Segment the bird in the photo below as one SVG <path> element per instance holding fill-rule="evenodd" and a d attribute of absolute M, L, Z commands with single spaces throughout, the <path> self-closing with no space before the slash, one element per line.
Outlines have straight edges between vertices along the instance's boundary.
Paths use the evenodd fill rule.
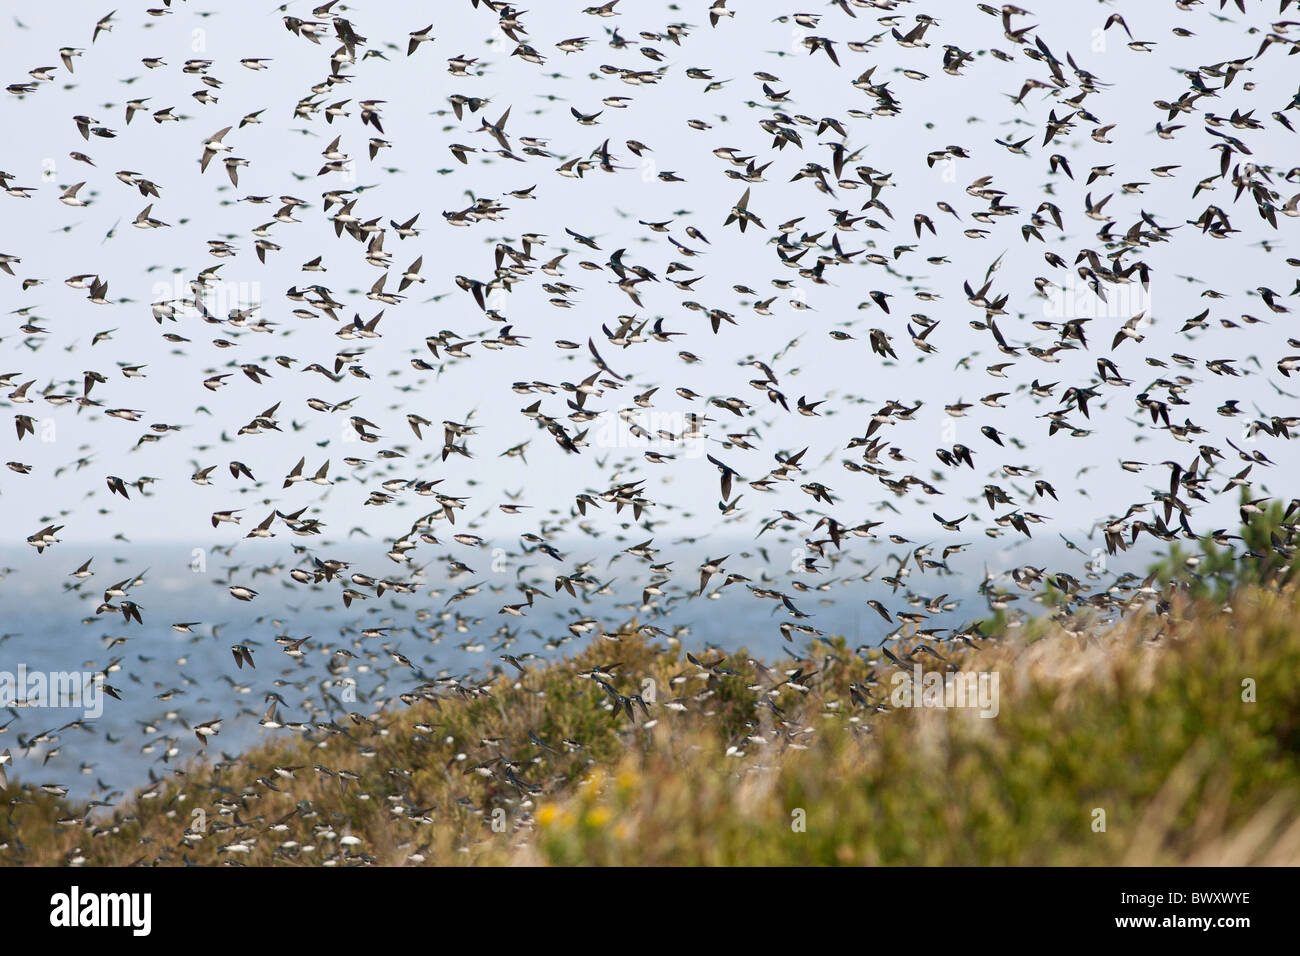
<path fill-rule="evenodd" d="M 174 840 L 140 836 L 138 862 L 358 862 L 366 852 L 323 807 L 289 806 L 295 782 L 365 791 L 401 846 L 424 848 L 446 809 L 423 806 L 427 768 L 445 760 L 466 817 L 505 807 L 526 834 L 542 801 L 587 770 L 592 730 L 549 719 L 557 695 L 538 675 L 549 658 L 581 651 L 589 702 L 623 747 L 757 687 L 752 726 L 729 728 L 738 753 L 799 745 L 788 700 L 803 697 L 867 734 L 886 673 L 986 645 L 989 622 L 1169 615 L 1181 602 L 1147 567 L 1149 548 L 1226 549 L 1234 561 L 1263 555 L 1274 587 L 1296 548 L 1296 503 L 1278 491 L 1294 466 L 1300 341 L 1288 326 L 1300 288 L 1289 238 L 1300 216 L 1300 175 L 1287 149 L 1298 102 L 1280 60 L 1296 50 L 1296 26 L 1243 5 L 1145 40 L 1136 2 L 1039 18 L 1014 5 L 838 2 L 769 20 L 719 0 L 687 12 L 592 0 L 531 11 L 493 0 L 427 24 L 323 0 L 259 22 L 222 5 L 63 15 L 23 36 L 40 55 L 11 78 L 1 108 L 31 159 L 2 170 L 0 400 L 15 435 L 2 490 L 16 552 L 0 575 L 41 618 L 13 640 L 29 660 L 76 640 L 115 720 L 52 732 L 32 708 L 14 718 L 23 742 L 0 765 L 25 783 L 38 760 L 69 774 L 49 799 L 106 750 L 121 767 L 96 796 L 139 789 L 179 821 Z M 238 777 L 239 756 L 219 754 L 256 722 L 276 744 L 302 737 L 322 765 L 281 756 Z M 657 697 L 637 683 L 640 637 L 692 649 Z M 843 693 L 822 693 L 839 670 L 821 642 L 859 627 L 871 636 Z M 384 730 L 401 707 L 416 715 L 420 765 L 400 766 Z M 97 813 L 68 822 L 70 862 L 109 839 Z M 211 815 L 208 841 L 170 802 L 172 780 Z M 174 554 L 168 570 L 124 577 L 157 538 Z M 480 736 L 440 709 L 464 703 L 497 715 Z M 779 668 L 727 658 L 741 643 L 794 656 Z M 192 32 L 193 50 L 153 45 L 163 18 Z M 217 787 L 171 772 L 196 756 L 219 769 Z M 527 694 L 524 722 L 500 701 Z M 253 665 L 268 638 L 286 652 Z M 229 642 L 236 671 L 212 651 Z"/>

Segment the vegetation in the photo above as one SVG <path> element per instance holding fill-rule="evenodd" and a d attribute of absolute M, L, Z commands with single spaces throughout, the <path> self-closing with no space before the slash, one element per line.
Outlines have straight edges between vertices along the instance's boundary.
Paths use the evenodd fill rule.
<path fill-rule="evenodd" d="M 1253 513 L 1243 514 L 1242 524 L 1234 536 L 1224 530 L 1203 536 L 1199 541 L 1197 550 L 1188 552 L 1174 540 L 1167 556 L 1150 568 L 1162 585 L 1175 585 L 1196 597 L 1225 602 L 1236 588 L 1248 586 L 1277 586 L 1288 582 L 1300 566 L 1300 557 L 1291 546 L 1293 514 L 1289 513 L 1293 507 L 1274 500 Z M 1241 498 L 1242 507 L 1249 505 L 1248 495 L 1243 490 Z"/>
<path fill-rule="evenodd" d="M 771 671 L 742 652 L 691 662 L 680 649 L 627 634 L 597 643 L 576 657 L 498 678 L 485 695 L 423 701 L 401 712 L 343 721 L 339 733 L 283 736 L 239 757 L 188 768 L 99 813 L 13 781 L 0 795 L 0 861 L 10 864 L 355 864 L 1300 864 L 1300 594 L 1245 586 L 1229 605 L 1175 595 L 1166 616 L 1140 613 L 1108 629 L 1046 622 L 1033 641 L 1010 635 L 940 648 L 952 666 L 999 674 L 999 714 L 982 719 L 975 710 L 890 707 L 892 663 L 833 641 Z M 616 703 L 590 672 L 620 662 L 605 682 L 621 696 L 643 695 L 647 705 Z M 928 671 L 941 662 L 915 652 Z"/>

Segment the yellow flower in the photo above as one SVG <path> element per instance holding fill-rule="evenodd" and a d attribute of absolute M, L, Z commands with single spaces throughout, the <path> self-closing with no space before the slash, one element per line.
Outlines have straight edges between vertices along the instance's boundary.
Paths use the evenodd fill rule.
<path fill-rule="evenodd" d="M 599 828 L 608 824 L 612 816 L 612 814 L 608 807 L 602 806 L 598 806 L 591 809 L 588 813 L 586 819 L 588 825 Z"/>
<path fill-rule="evenodd" d="M 558 808 L 554 803 L 545 803 L 538 808 L 536 815 L 536 819 L 539 825 L 544 827 L 549 826 L 554 823 L 559 813 Z"/>

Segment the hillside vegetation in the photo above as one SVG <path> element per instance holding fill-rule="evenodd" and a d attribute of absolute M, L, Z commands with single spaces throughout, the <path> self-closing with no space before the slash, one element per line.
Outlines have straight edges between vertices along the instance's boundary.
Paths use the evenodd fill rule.
<path fill-rule="evenodd" d="M 12 780 L 1 798 L 0 860 L 9 864 L 365 864 L 1300 864 L 1300 599 L 1295 591 L 1244 588 L 1227 605 L 1176 598 L 1165 617 L 1140 613 L 1119 624 L 1048 623 L 940 649 L 946 661 L 900 646 L 900 663 L 998 674 L 997 717 L 982 718 L 975 709 L 890 707 L 896 662 L 835 642 L 817 646 L 803 659 L 765 665 L 741 653 L 688 658 L 682 650 L 627 634 L 595 643 L 576 657 L 501 676 L 480 695 L 425 700 L 401 712 L 339 720 L 339 732 L 282 735 L 246 753 L 171 775 L 113 809 L 93 812 Z"/>

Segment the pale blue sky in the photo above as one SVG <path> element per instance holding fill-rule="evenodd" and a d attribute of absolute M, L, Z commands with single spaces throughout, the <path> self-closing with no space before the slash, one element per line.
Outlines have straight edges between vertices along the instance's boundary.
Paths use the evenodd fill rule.
<path fill-rule="evenodd" d="M 604 20 L 566 9 L 525 16 L 532 45 L 549 57 L 544 68 L 508 56 L 513 44 L 493 37 L 493 17 L 464 5 L 352 4 L 349 14 L 389 60 L 367 59 L 324 102 L 350 98 L 353 116 L 330 124 L 292 120 L 292 104 L 323 76 L 331 42 L 315 46 L 288 33 L 277 11 L 253 3 L 210 8 L 181 3 L 172 17 L 120 10 L 112 32 L 87 41 L 104 10 L 82 3 L 23 6 L 0 34 L 11 83 L 24 79 L 22 68 L 58 64 L 60 45 L 84 47 L 71 75 L 0 104 L 10 136 L 0 154 L 15 183 L 39 187 L 30 201 L 0 197 L 0 251 L 23 257 L 18 277 L 40 276 L 47 284 L 24 293 L 5 276 L 0 291 L 7 311 L 28 306 L 35 323 L 50 329 L 39 351 L 28 350 L 12 316 L 3 344 L 19 380 L 77 379 L 87 367 L 111 375 L 94 393 L 107 406 L 146 410 L 139 424 L 37 402 L 33 415 L 54 420 L 58 441 L 12 443 L 12 457 L 33 466 L 32 476 L 6 475 L 0 501 L 17 540 L 37 529 L 37 518 L 67 507 L 65 541 L 103 539 L 125 526 L 131 538 L 208 539 L 210 512 L 268 497 L 285 509 L 313 503 L 313 485 L 280 493 L 279 480 L 300 455 L 342 474 L 339 418 L 309 411 L 304 399 L 358 397 L 353 410 L 379 425 L 386 442 L 416 449 L 403 414 L 464 421 L 472 413 L 474 459 L 391 472 L 402 477 L 447 478 L 447 486 L 492 509 L 502 489 L 524 490 L 524 501 L 564 508 L 582 488 L 604 488 L 597 450 L 568 457 L 517 411 L 538 398 L 509 392 L 509 383 L 578 381 L 594 370 L 585 351 L 559 352 L 551 343 L 564 337 L 580 343 L 595 335 L 604 356 L 639 391 L 658 384 L 661 411 L 697 410 L 671 395 L 679 385 L 705 395 L 739 396 L 755 406 L 763 450 L 721 454 L 748 479 L 766 471 L 776 450 L 808 446 L 809 477 L 861 502 L 845 519 L 870 517 L 884 490 L 840 467 L 847 438 L 887 399 L 926 404 L 912 421 L 887 430 L 922 475 L 945 439 L 943 404 L 1039 381 L 1084 384 L 1124 316 L 1091 323 L 1089 346 L 1051 366 L 1022 356 L 1008 379 L 994 379 L 982 370 L 996 360 L 988 335 L 967 326 L 981 316 L 963 300 L 962 280 L 978 285 L 988 265 L 1003 255 L 994 290 L 1012 295 L 1000 325 L 1010 342 L 1050 346 L 1053 336 L 1028 325 L 1045 313 L 1029 279 L 1049 274 L 1040 245 L 1019 235 L 1028 215 L 1043 198 L 1048 153 L 1060 150 L 1071 160 L 1075 183 L 1051 176 L 1065 238 L 1045 234 L 1071 265 L 1098 225 L 1080 215 L 1084 191 L 1097 198 L 1128 182 L 1149 181 L 1143 195 L 1116 195 L 1110 205 L 1118 232 L 1143 211 L 1179 227 L 1168 244 L 1145 250 L 1154 323 L 1143 343 L 1125 343 L 1114 356 L 1134 384 L 1095 406 L 1089 439 L 1046 438 L 1046 422 L 1032 418 L 1056 407 L 1015 394 L 1004 411 L 975 406 L 953 437 L 980 452 L 979 468 L 949 477 L 941 513 L 973 510 L 961 498 L 979 492 L 987 469 L 1006 462 L 1040 467 L 1064 498 L 1031 506 L 1074 531 L 1168 481 L 1165 470 L 1126 475 L 1118 458 L 1190 461 L 1196 447 L 1127 423 L 1134 394 L 1159 375 L 1182 371 L 1196 382 L 1183 413 L 1210 430 L 1206 442 L 1240 439 L 1242 421 L 1214 414 L 1223 399 L 1286 415 L 1295 407 L 1266 382 L 1288 335 L 1285 317 L 1276 317 L 1246 292 L 1264 284 L 1284 293 L 1295 283 L 1287 248 L 1293 219 L 1275 233 L 1243 201 L 1233 205 L 1229 185 L 1188 199 L 1195 181 L 1217 170 L 1218 154 L 1196 120 L 1170 142 L 1151 132 L 1163 118 L 1149 101 L 1174 98 L 1186 87 L 1175 69 L 1255 50 L 1241 23 L 1214 23 L 1204 7 L 1190 14 L 1144 7 L 1124 10 L 1136 37 L 1158 41 L 1154 53 L 1129 50 L 1119 27 L 1095 37 L 1110 8 L 1106 4 L 1055 7 L 1037 33 L 1112 87 L 1085 103 L 1104 123 L 1115 124 L 1108 147 L 1088 139 L 1085 123 L 1063 145 L 1042 148 L 1042 119 L 1066 109 L 1037 90 L 1020 107 L 1009 100 L 1026 77 L 1044 75 L 1022 52 L 1007 64 L 977 51 L 1014 48 L 973 4 L 950 5 L 926 50 L 901 48 L 887 34 L 871 54 L 844 48 L 887 28 L 828 6 L 819 32 L 838 39 L 841 68 L 820 55 L 788 54 L 799 36 L 772 18 L 791 11 L 781 4 L 748 4 L 710 30 L 704 7 L 656 12 L 649 3 Z M 765 232 L 722 227 L 744 185 L 710 151 L 724 145 L 774 161 L 751 206 L 768 226 L 804 215 L 820 231 L 825 209 L 857 210 L 868 190 L 840 191 L 835 198 L 788 179 L 806 162 L 829 164 L 829 151 L 805 128 L 805 149 L 775 153 L 744 102 L 763 99 L 757 68 L 779 75 L 787 113 L 844 117 L 850 108 L 869 109 L 874 101 L 848 84 L 874 64 L 876 81 L 888 80 L 903 113 L 850 122 L 854 163 L 893 172 L 889 228 L 839 234 L 845 250 L 870 245 L 888 255 L 896 244 L 916 244 L 896 266 L 911 282 L 876 265 L 840 266 L 817 288 L 776 265 Z M 386 245 L 394 276 L 423 254 L 426 282 L 386 309 L 381 338 L 362 343 L 371 380 L 334 383 L 298 370 L 345 345 L 327 319 L 304 321 L 289 315 L 289 285 L 325 284 L 364 319 L 381 307 L 347 291 L 368 289 L 380 271 L 360 261 L 362 247 L 335 237 L 319 212 L 320 194 L 341 177 L 315 175 L 333 134 L 357 161 L 356 185 L 376 186 L 356 206 L 362 217 L 401 220 L 421 211 L 422 236 Z M 563 280 L 580 287 L 573 309 L 554 309 L 535 278 L 499 301 L 516 334 L 531 336 L 527 349 L 471 350 L 472 359 L 420 377 L 406 363 L 428 333 L 447 328 L 469 337 L 494 329 L 451 277 L 487 278 L 493 239 L 531 231 L 549 237 L 540 258 L 573 248 Z M 149 314 L 156 284 L 224 261 L 222 291 L 258 290 L 276 334 L 234 336 L 190 318 L 170 328 L 194 340 L 182 350 L 167 345 Z M 509 106 L 511 136 L 533 135 L 571 159 L 608 140 L 621 168 L 616 176 L 595 171 L 572 181 L 554 173 L 561 160 L 453 159 L 453 141 L 485 149 L 495 144 L 473 129 Z M 639 466 L 674 527 L 701 533 L 718 526 L 716 473 L 704 460 Z M 1260 160 L 1283 166 L 1292 135 L 1266 117 L 1286 104 L 1278 49 L 1217 101 L 1203 101 L 1218 113 L 1255 108 L 1266 130 L 1245 134 Z M 672 259 L 690 263 L 705 277 L 690 294 L 659 282 L 637 311 L 608 274 L 575 268 L 619 248 L 661 276 Z M 333 531 L 404 528 L 421 506 L 362 508 L 373 481 L 330 488 L 320 507 Z M 745 383 L 757 373 L 737 362 L 752 355 L 768 362 L 794 338 L 798 346 L 772 364 L 789 398 L 827 399 L 821 420 L 782 414 Z M 229 201 L 248 194 L 294 195 L 314 204 L 271 237 L 282 247 L 263 267 L 253 256 L 251 230 L 279 207 Z M 689 334 L 623 351 L 601 339 L 600 326 L 620 314 L 663 315 L 667 328 Z M 262 125 L 235 130 L 225 139 L 249 164 L 233 189 L 218 163 L 199 173 L 201 141 L 254 109 L 265 109 Z M 437 216 L 477 197 L 538 184 L 536 201 L 506 200 L 505 222 L 456 229 Z M 963 188 L 983 174 L 1020 209 L 978 242 L 960 238 L 982 204 Z M 130 222 L 148 203 L 112 176 L 119 169 L 138 171 L 163 187 L 152 213 L 173 229 L 135 230 Z M 641 88 L 596 73 L 602 63 L 654 67 L 634 50 L 654 46 L 668 69 L 662 83 Z M 1238 358 L 1241 378 L 1143 366 L 1145 356 Z M 383 125 L 393 148 L 367 159 L 356 101 L 383 98 Z M 97 273 L 132 304 L 95 306 L 60 280 L 75 273 Z M 1202 236 L 1188 225 L 1210 201 L 1228 210 L 1239 233 L 1228 242 Z M 159 478 L 148 500 L 114 501 L 107 515 L 104 475 Z M 275 376 L 259 387 L 236 374 L 216 394 L 200 383 L 230 360 L 259 363 Z M 744 498 L 752 521 L 778 507 L 802 508 L 811 502 L 795 486 Z M 203 86 L 180 69 L 187 56 L 212 59 L 219 103 L 200 106 L 189 94 Z M 220 442 L 277 400 L 286 434 Z M 925 359 L 907 341 L 905 322 L 912 311 L 943 322 Z M 156 125 L 144 111 L 125 125 L 122 103 L 143 96 L 190 118 Z M 265 495 L 239 494 L 224 465 L 241 459 L 268 483 Z M 673 236 L 703 253 L 686 260 L 636 220 L 674 219 Z M 866 329 L 882 326 L 894 337 L 900 363 L 882 363 L 866 346 Z M 707 319 L 679 306 L 687 298 L 738 316 L 739 325 L 708 332 Z M 684 46 L 636 39 L 670 21 L 696 25 Z M 944 41 L 978 53 L 962 78 L 940 69 Z M 601 97 L 627 95 L 631 109 L 604 108 L 598 126 L 578 126 L 568 108 L 602 109 Z M 452 92 L 490 100 L 483 112 L 458 123 L 446 110 Z M 730 286 L 740 282 L 776 299 L 771 317 L 756 316 Z M 958 143 L 973 153 L 946 176 L 925 153 Z M 462 52 L 480 57 L 484 77 L 452 77 L 446 58 Z M 986 423 L 1024 439 L 1026 448 L 1001 452 L 977 431 Z M 185 429 L 131 452 L 146 423 L 166 420 Z M 1176 334 L 1184 319 L 1211 306 L 1211 327 L 1194 342 Z M 187 482 L 193 460 L 222 464 L 214 488 Z M 71 117 L 83 113 L 119 134 L 83 141 Z M 433 20 L 437 41 L 405 56 L 406 34 Z M 903 509 L 902 526 L 934 530 L 929 502 Z M 56 202 L 59 188 L 85 179 L 86 209 Z M 240 256 L 220 261 L 205 254 L 205 241 L 229 236 Z M 870 289 L 894 295 L 892 315 L 859 307 Z M 707 67 L 725 86 L 703 95 L 686 67 Z M 493 511 L 484 529 L 512 537 L 521 521 Z M 653 146 L 645 175 L 623 143 L 628 137 Z M 591 36 L 586 51 L 566 57 L 553 43 L 571 36 Z M 911 216 L 921 210 L 942 232 L 917 241 Z M 1008 154 L 993 139 L 1031 137 L 1028 157 Z M 602 252 L 581 249 L 564 234 L 565 227 L 597 238 Z M 1092 164 L 1114 163 L 1114 176 L 1084 188 Z M 114 363 L 147 364 L 147 379 L 122 379 Z M 1273 461 L 1296 464 L 1285 443 L 1264 439 Z M 1265 320 L 1239 329 L 1217 327 L 1219 317 L 1238 321 L 1243 311 Z M 531 438 L 528 463 L 496 457 Z M 721 411 L 710 437 L 745 427 Z M 612 51 L 604 33 L 615 25 L 633 47 Z M 77 474 L 50 474 L 88 453 L 94 462 Z M 299 273 L 298 266 L 322 253 L 328 273 Z M 269 70 L 252 72 L 237 63 L 250 56 L 270 58 Z M 1174 179 L 1156 179 L 1151 166 L 1181 164 Z M 1179 40 L 1168 31 L 1175 22 L 1205 36 Z M 908 301 L 913 286 L 943 297 L 933 302 Z M 301 363 L 291 372 L 270 363 L 282 353 Z M 1207 301 L 1193 275 L 1227 297 Z M 70 150 L 89 152 L 95 169 L 67 158 Z M 147 71 L 141 57 L 164 56 L 167 67 Z M 687 183 L 664 183 L 652 176 L 674 169 Z M 703 360 L 690 367 L 675 357 L 680 346 Z M 696 226 L 712 245 L 686 239 L 684 226 Z M 771 278 L 796 280 L 799 292 L 781 292 Z M 836 343 L 827 332 L 842 326 L 857 337 Z M 237 344 L 224 352 L 207 343 L 220 334 Z M 923 255 L 946 254 L 952 263 L 928 266 Z M 930 75 L 921 83 L 897 71 L 908 67 Z M 785 303 L 802 295 L 811 309 L 797 312 Z M 94 333 L 113 328 L 112 338 L 91 348 Z M 610 408 L 634 387 L 593 404 Z M 948 200 L 963 224 L 936 210 Z M 54 161 L 53 181 L 42 180 L 43 161 Z M 685 121 L 703 119 L 713 129 L 697 131 Z M 971 370 L 953 368 L 969 349 Z"/>

